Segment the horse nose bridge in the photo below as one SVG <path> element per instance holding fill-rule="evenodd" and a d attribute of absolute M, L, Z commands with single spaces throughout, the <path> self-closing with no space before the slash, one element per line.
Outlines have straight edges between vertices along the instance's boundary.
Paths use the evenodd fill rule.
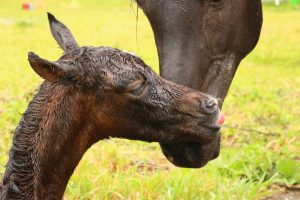
<path fill-rule="evenodd" d="M 208 109 L 203 109 L 207 107 L 206 105 L 210 103 L 209 100 L 214 99 L 208 95 L 202 93 L 198 91 L 194 91 L 194 90 L 183 94 L 179 102 L 180 102 L 178 108 L 179 110 L 184 112 L 185 113 L 189 113 L 195 116 L 201 116 L 205 113 L 210 111 L 205 111 Z"/>

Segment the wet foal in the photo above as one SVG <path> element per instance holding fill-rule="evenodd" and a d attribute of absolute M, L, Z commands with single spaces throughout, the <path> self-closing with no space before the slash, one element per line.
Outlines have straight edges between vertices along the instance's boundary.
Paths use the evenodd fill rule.
<path fill-rule="evenodd" d="M 123 51 L 107 47 L 80 47 L 75 40 L 67 27 L 60 22 L 52 15 L 48 14 L 49 21 L 52 34 L 59 45 L 64 51 L 64 55 L 54 62 L 43 59 L 31 51 L 28 55 L 29 63 L 34 71 L 45 80 L 40 87 L 38 92 L 30 103 L 15 132 L 7 166 L 0 192 L 0 199 L 61 199 L 70 177 L 83 155 L 90 146 L 99 140 L 110 137 L 116 137 L 155 142 L 171 143 L 176 142 L 190 142 L 195 141 L 204 145 L 218 136 L 220 113 L 217 100 L 208 95 L 168 81 L 160 77 L 155 73 L 139 58 Z M 216 154 L 215 150 L 207 151 L 207 156 Z M 167 159 L 172 160 L 171 156 Z"/>

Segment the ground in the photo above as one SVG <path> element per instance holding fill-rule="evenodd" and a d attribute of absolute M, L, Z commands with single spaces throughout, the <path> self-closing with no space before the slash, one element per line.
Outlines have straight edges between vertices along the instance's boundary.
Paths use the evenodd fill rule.
<path fill-rule="evenodd" d="M 183 169 L 172 166 L 163 156 L 158 145 L 141 142 L 116 139 L 102 141 L 93 146 L 85 155 L 68 184 L 64 199 L 209 199 L 275 199 L 291 192 L 295 197 L 299 197 L 300 171 L 299 166 L 300 156 L 300 103 L 300 9 L 287 5 L 276 7 L 264 5 L 264 23 L 261 37 L 257 48 L 241 63 L 224 104 L 223 111 L 227 118 L 222 134 L 222 147 L 220 157 L 201 169 Z M 44 58 L 55 60 L 63 53 L 50 34 L 45 11 L 49 11 L 68 25 L 80 44 L 97 46 L 102 45 L 112 46 L 134 52 L 158 72 L 158 60 L 152 32 L 148 23 L 141 10 L 136 21 L 136 4 L 128 0 L 93 0 L 89 1 L 77 0 L 57 1 L 59 0 L 32 1 L 35 8 L 31 11 L 22 11 L 20 0 L 0 1 L 0 42 L 1 46 L 0 65 L 0 173 L 4 172 L 13 132 L 20 118 L 37 87 L 42 81 L 31 69 L 27 60 L 27 51 L 34 51 Z M 291 188 L 288 192 L 285 188 Z"/>

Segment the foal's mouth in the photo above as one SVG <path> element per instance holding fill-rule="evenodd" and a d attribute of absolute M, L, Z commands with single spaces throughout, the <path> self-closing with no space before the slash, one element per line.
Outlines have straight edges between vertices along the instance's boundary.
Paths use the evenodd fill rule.
<path fill-rule="evenodd" d="M 206 122 L 199 122 L 198 127 L 194 127 L 195 129 L 185 132 L 179 140 L 165 141 L 159 141 L 163 153 L 168 160 L 176 166 L 180 167 L 191 168 L 198 168 L 202 167 L 207 164 L 207 162 L 218 157 L 220 150 L 220 130 L 224 122 L 225 118 L 219 111 Z"/>
<path fill-rule="evenodd" d="M 199 135 L 199 139 L 201 142 L 201 139 L 205 141 L 206 141 L 206 139 L 210 140 L 216 138 L 214 137 L 219 137 L 221 128 L 224 123 L 225 119 L 224 115 L 220 113 L 218 113 L 216 117 L 214 117 L 213 121 L 210 123 L 206 123 L 198 122 L 198 126 L 203 130 L 200 130 L 198 134 Z"/>
<path fill-rule="evenodd" d="M 202 127 L 206 128 L 213 132 L 213 133 L 218 134 L 221 128 L 220 126 L 214 126 L 206 125 L 202 125 Z"/>
<path fill-rule="evenodd" d="M 224 115 L 220 113 L 220 115 L 219 113 L 217 119 L 213 125 L 202 125 L 202 127 L 204 127 L 211 130 L 211 131 L 215 132 L 219 132 L 221 128 L 225 121 L 225 117 Z M 201 125 L 200 122 L 199 125 Z"/>

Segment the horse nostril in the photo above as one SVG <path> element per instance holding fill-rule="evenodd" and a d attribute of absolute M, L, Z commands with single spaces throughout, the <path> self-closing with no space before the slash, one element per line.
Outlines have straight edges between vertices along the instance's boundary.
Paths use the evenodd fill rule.
<path fill-rule="evenodd" d="M 202 103 L 202 106 L 206 112 L 210 113 L 215 111 L 218 107 L 218 103 L 217 99 L 212 98 L 214 99 L 209 99 L 204 101 L 204 103 Z"/>
<path fill-rule="evenodd" d="M 213 107 L 218 105 L 218 101 L 215 99 L 208 99 L 208 101 L 207 99 L 205 103 L 206 107 Z"/>

